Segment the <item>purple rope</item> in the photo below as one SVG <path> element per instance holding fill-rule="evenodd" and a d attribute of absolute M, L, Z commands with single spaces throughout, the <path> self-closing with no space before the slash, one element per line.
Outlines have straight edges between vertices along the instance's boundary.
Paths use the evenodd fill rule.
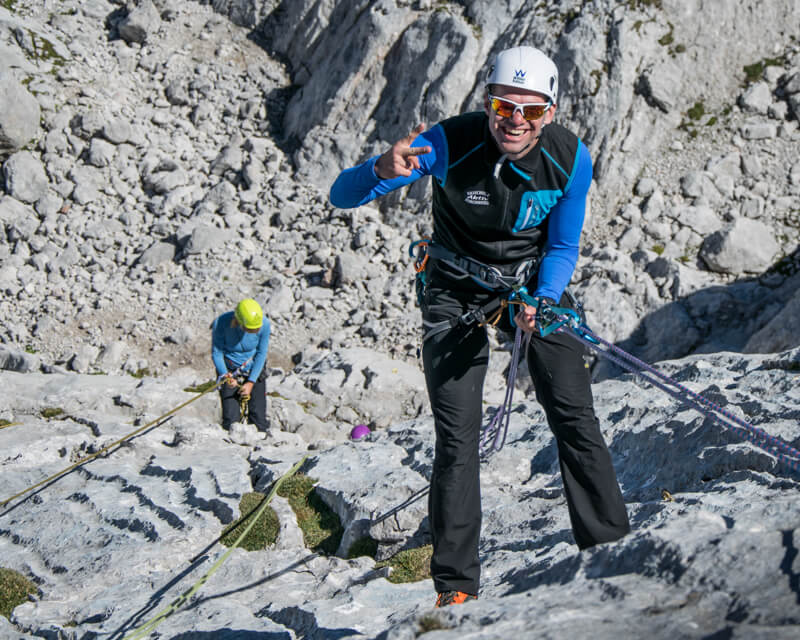
<path fill-rule="evenodd" d="M 489 424 L 483 428 L 479 448 L 481 458 L 495 451 L 499 451 L 504 446 L 509 426 L 514 387 L 520 359 L 522 340 L 522 330 L 518 327 L 515 334 L 515 339 L 509 367 L 508 381 L 505 396 L 503 403 L 498 409 Z"/>
<path fill-rule="evenodd" d="M 596 335 L 584 326 L 579 328 L 571 327 L 571 335 L 601 355 L 625 369 L 641 377 L 678 400 L 691 405 L 720 425 L 728 427 L 740 434 L 758 447 L 773 454 L 795 471 L 800 471 L 800 452 L 784 441 L 738 417 L 718 405 L 698 394 L 644 362 Z M 608 351 L 601 349 L 598 345 L 604 346 Z M 770 446 L 766 446 L 762 441 L 766 441 Z M 560 328 L 559 332 L 564 332 L 564 328 Z"/>

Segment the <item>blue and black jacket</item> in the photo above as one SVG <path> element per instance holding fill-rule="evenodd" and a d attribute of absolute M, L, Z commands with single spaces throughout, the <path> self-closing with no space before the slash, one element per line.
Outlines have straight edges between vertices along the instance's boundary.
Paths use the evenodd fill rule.
<path fill-rule="evenodd" d="M 573 273 L 579 252 L 579 242 L 584 220 L 587 193 L 592 180 L 592 165 L 588 150 L 578 137 L 560 125 L 552 123 L 544 127 L 537 145 L 523 158 L 513 161 L 502 158 L 489 129 L 487 115 L 475 111 L 445 120 L 415 138 L 412 147 L 431 146 L 432 152 L 419 156 L 420 168 L 410 176 L 381 181 L 373 171 L 377 156 L 356 167 L 343 171 L 331 187 L 330 198 L 333 205 L 344 208 L 359 206 L 427 175 L 433 176 L 433 240 L 451 251 L 497 267 L 509 274 L 524 258 L 542 257 L 534 295 L 559 300 Z"/>

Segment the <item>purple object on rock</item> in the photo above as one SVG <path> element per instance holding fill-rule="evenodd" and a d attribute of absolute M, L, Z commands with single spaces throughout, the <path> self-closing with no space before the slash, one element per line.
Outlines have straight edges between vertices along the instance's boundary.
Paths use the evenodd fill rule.
<path fill-rule="evenodd" d="M 354 427 L 351 432 L 350 436 L 352 440 L 359 440 L 367 436 L 371 431 L 366 425 L 361 424 Z"/>

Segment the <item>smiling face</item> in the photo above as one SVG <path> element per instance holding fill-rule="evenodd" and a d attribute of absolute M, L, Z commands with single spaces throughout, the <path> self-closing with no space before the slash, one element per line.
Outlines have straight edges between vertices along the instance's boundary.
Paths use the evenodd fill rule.
<path fill-rule="evenodd" d="M 510 117 L 502 117 L 492 109 L 487 94 L 484 100 L 484 107 L 489 119 L 489 128 L 501 153 L 506 154 L 510 160 L 516 160 L 527 154 L 536 144 L 544 126 L 552 122 L 556 108 L 555 104 L 551 105 L 542 117 L 537 120 L 526 120 L 520 110 L 516 109 Z M 505 99 L 518 103 L 548 103 L 548 98 L 541 93 L 498 85 L 494 85 L 489 88 L 489 93 L 496 97 Z"/>

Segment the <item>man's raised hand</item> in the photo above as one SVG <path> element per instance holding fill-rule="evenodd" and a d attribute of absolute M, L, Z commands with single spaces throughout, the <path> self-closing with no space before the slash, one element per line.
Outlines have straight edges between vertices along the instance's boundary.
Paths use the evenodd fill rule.
<path fill-rule="evenodd" d="M 378 178 L 382 180 L 388 180 L 401 176 L 406 177 L 410 176 L 413 170 L 420 167 L 417 156 L 428 153 L 433 149 L 429 146 L 417 147 L 410 147 L 413 141 L 424 129 L 424 124 L 420 123 L 408 135 L 394 143 L 391 148 L 378 158 L 375 164 L 375 171 Z"/>

